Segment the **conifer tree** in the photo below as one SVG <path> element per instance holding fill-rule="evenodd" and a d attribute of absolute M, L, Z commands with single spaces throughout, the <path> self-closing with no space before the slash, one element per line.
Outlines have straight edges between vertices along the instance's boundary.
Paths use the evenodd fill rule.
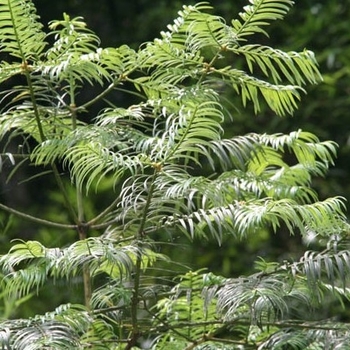
<path fill-rule="evenodd" d="M 0 48 L 5 57 L 0 66 L 1 101 L 0 132 L 3 141 L 2 160 L 12 162 L 14 174 L 21 166 L 30 165 L 36 172 L 32 179 L 45 175 L 52 179 L 65 205 L 63 221 L 37 215 L 0 203 L 0 210 L 41 227 L 77 234 L 69 245 L 50 246 L 39 240 L 17 240 L 0 259 L 4 303 L 19 303 L 34 293 L 40 296 L 45 287 L 54 291 L 57 283 L 83 284 L 81 302 L 70 301 L 44 313 L 27 318 L 3 318 L 0 324 L 0 343 L 3 349 L 196 349 L 325 349 L 346 348 L 350 342 L 348 325 L 336 319 L 320 321 L 317 311 L 324 301 L 333 298 L 342 302 L 349 297 L 348 282 L 350 267 L 344 200 L 340 197 L 320 200 L 312 185 L 312 179 L 326 174 L 336 155 L 336 145 L 331 141 L 320 141 L 316 135 L 304 130 L 297 130 L 288 134 L 248 134 L 225 138 L 224 123 L 235 124 L 234 111 L 225 107 L 222 90 L 233 90 L 241 99 L 243 108 L 249 103 L 257 114 L 265 102 L 273 113 L 281 117 L 293 114 L 308 84 L 315 84 L 322 79 L 312 51 L 287 52 L 254 42 L 262 35 L 268 36 L 268 24 L 283 19 L 294 2 L 287 0 L 251 0 L 231 23 L 227 23 L 205 2 L 183 7 L 178 16 L 156 39 L 134 50 L 127 46 L 103 48 L 97 35 L 90 31 L 82 18 L 70 18 L 66 13 L 61 20 L 52 21 L 46 34 L 31 0 L 0 0 Z M 220 245 L 228 235 L 246 241 L 266 230 L 272 234 L 283 229 L 294 235 L 316 235 L 320 241 L 321 251 L 306 251 L 299 261 L 268 262 L 257 258 L 256 272 L 247 276 L 217 276 L 208 269 L 179 273 L 174 266 L 182 263 L 166 256 L 162 250 L 165 237 L 185 236 L 190 244 L 195 239 L 212 239 Z M 98 212 L 89 209 L 88 204 L 102 188 L 107 188 L 113 199 Z M 135 100 L 128 106 L 119 105 L 113 98 L 115 91 L 131 93 Z M 78 96 L 83 90 L 97 86 L 101 89 L 92 97 L 82 101 Z M 11 142 L 17 144 L 17 152 L 10 152 L 6 146 Z"/>

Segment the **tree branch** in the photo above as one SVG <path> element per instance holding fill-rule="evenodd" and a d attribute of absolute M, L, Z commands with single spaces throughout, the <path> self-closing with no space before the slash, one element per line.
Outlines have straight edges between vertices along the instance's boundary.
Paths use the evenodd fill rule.
<path fill-rule="evenodd" d="M 0 209 L 2 209 L 7 212 L 15 215 L 26 220 L 39 224 L 41 224 L 47 226 L 65 229 L 77 229 L 77 225 L 73 225 L 54 222 L 38 218 L 39 217 L 32 216 L 14 209 L 0 203 Z"/>
<path fill-rule="evenodd" d="M 132 334 L 130 340 L 126 346 L 124 350 L 130 350 L 135 344 L 137 340 L 140 335 L 138 324 L 138 315 L 137 315 L 139 299 L 139 293 L 141 273 L 142 254 L 140 250 L 137 255 L 135 266 L 134 284 L 134 288 L 133 295 L 131 301 L 131 314 L 132 330 Z M 151 203 L 152 198 L 155 185 L 155 182 L 158 172 L 157 168 L 155 168 L 151 181 L 148 193 L 146 202 L 143 210 L 143 214 L 137 236 L 136 238 L 142 241 L 144 236 L 144 230 L 146 223 L 148 210 Z M 140 246 L 140 243 L 137 244 Z"/>

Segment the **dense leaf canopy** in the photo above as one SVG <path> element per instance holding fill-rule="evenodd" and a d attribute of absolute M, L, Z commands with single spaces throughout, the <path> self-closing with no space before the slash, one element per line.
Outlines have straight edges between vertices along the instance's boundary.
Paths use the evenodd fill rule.
<path fill-rule="evenodd" d="M 227 106 L 227 94 L 237 95 L 242 106 L 259 113 L 264 105 L 276 116 L 293 115 L 307 86 L 323 80 L 312 51 L 285 51 L 267 46 L 269 24 L 284 17 L 293 5 L 289 0 L 251 0 L 231 23 L 216 14 L 207 2 L 184 6 L 176 18 L 157 38 L 134 49 L 126 45 L 103 48 L 97 35 L 88 29 L 83 19 L 64 14 L 62 20 L 51 21 L 46 35 L 31 1 L 0 0 L 0 48 L 7 55 L 0 65 L 1 103 L 0 134 L 4 142 L 2 157 L 9 160 L 13 168 L 10 177 L 28 165 L 36 171 L 27 181 L 46 176 L 54 184 L 64 215 L 45 216 L 45 210 L 36 214 L 0 203 L 0 209 L 6 213 L 61 234 L 75 232 L 76 236 L 68 242 L 46 243 L 39 240 L 17 239 L 0 259 L 4 308 L 23 303 L 34 295 L 61 284 L 83 290 L 78 300 L 72 298 L 55 309 L 26 318 L 17 318 L 5 313 L 0 325 L 0 345 L 9 349 L 77 348 L 112 349 L 152 348 L 157 349 L 267 349 L 275 348 L 316 349 L 343 347 L 349 343 L 348 327 L 337 319 L 320 324 L 319 311 L 325 301 L 337 299 L 342 304 L 349 298 L 348 282 L 350 270 L 347 235 L 349 229 L 342 196 L 320 199 L 312 181 L 325 176 L 335 157 L 337 146 L 333 141 L 322 141 L 314 134 L 301 129 L 286 133 L 250 133 L 227 136 L 225 126 L 235 122 L 234 111 Z M 308 250 L 300 259 L 273 262 L 257 259 L 256 272 L 243 276 L 219 276 L 205 269 L 192 271 L 181 256 L 165 254 L 167 244 L 181 253 L 181 242 L 207 241 L 222 245 L 230 238 L 249 241 L 281 231 L 307 239 L 310 235 L 317 236 L 321 250 Z M 125 106 L 112 97 L 117 92 L 133 95 L 133 101 Z M 103 207 L 98 209 L 91 204 L 98 195 L 104 196 Z M 97 86 L 99 90 L 91 96 L 80 93 Z M 257 43 L 255 38 L 263 38 L 264 45 Z"/>

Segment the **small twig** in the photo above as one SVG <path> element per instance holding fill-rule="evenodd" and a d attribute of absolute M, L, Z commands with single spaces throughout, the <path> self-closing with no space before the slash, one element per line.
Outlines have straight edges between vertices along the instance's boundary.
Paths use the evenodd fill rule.
<path fill-rule="evenodd" d="M 94 98 L 82 105 L 76 108 L 76 110 L 84 110 L 100 100 L 100 99 L 104 98 L 107 94 L 115 88 L 120 81 L 118 80 L 120 79 L 116 79 L 113 83 L 110 84 L 107 88 Z"/>
<path fill-rule="evenodd" d="M 94 218 L 89 221 L 88 224 L 91 227 L 96 228 L 99 226 L 97 225 L 93 225 L 101 219 L 106 215 L 111 212 L 116 205 L 120 200 L 120 199 L 118 196 L 113 202 L 100 213 Z M 99 224 L 104 226 L 101 227 L 105 227 L 107 223 L 108 225 L 115 222 L 115 220 L 106 223 Z"/>

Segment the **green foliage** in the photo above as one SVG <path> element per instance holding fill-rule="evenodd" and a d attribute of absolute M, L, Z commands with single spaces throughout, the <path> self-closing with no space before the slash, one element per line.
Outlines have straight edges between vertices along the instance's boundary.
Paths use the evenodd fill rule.
<path fill-rule="evenodd" d="M 33 59 L 37 60 L 43 52 L 45 45 L 45 34 L 42 30 L 42 24 L 38 21 L 38 17 L 34 5 L 30 2 L 21 2 L 1 1 L 0 6 L 2 35 L 1 36 L 1 51 L 7 53 L 12 56 L 23 61 L 27 59 Z M 9 72 L 4 71 L 4 78 L 8 79 Z"/>
<path fill-rule="evenodd" d="M 116 349 L 148 348 L 161 349 L 278 349 L 287 346 L 297 349 L 343 346 L 349 342 L 348 329 L 338 321 L 320 324 L 316 311 L 326 299 L 337 298 L 342 304 L 349 298 L 348 281 L 350 270 L 350 258 L 346 248 L 348 227 L 344 211 L 344 200 L 340 197 L 319 199 L 311 181 L 326 174 L 336 154 L 336 145 L 330 141 L 321 141 L 311 133 L 301 130 L 285 134 L 248 134 L 225 138 L 224 123 L 235 118 L 224 106 L 220 88 L 231 89 L 239 95 L 243 106 L 251 103 L 257 113 L 263 100 L 276 115 L 293 114 L 306 84 L 319 82 L 321 77 L 312 51 L 286 52 L 247 41 L 257 34 L 267 36 L 266 26 L 275 20 L 282 19 L 293 3 L 288 0 L 252 0 L 229 26 L 222 18 L 212 15 L 208 2 L 185 7 L 161 37 L 134 50 L 126 46 L 101 49 L 98 37 L 88 29 L 81 18 L 71 18 L 65 13 L 62 20 L 51 22 L 48 35 L 44 34 L 31 1 L 1 1 L 0 46 L 10 57 L 0 65 L 0 83 L 7 86 L 1 93 L 0 135 L 6 140 L 2 156 L 10 160 L 16 172 L 26 162 L 37 170 L 32 179 L 44 174 L 51 176 L 61 194 L 66 213 L 66 222 L 35 216 L 0 203 L 0 209 L 36 224 L 64 232 L 75 231 L 77 238 L 66 245 L 47 247 L 40 241 L 18 240 L 1 259 L 3 298 L 20 303 L 27 297 L 60 283 L 70 286 L 84 285 L 80 303 L 62 304 L 53 311 L 23 319 L 6 317 L 1 323 L 0 342 L 5 349 L 73 348 Z M 308 252 L 298 261 L 266 262 L 262 259 L 257 262 L 258 273 L 242 277 L 223 277 L 201 270 L 193 272 L 183 265 L 184 273 L 177 277 L 173 264 L 183 262 L 170 260 L 161 251 L 166 235 L 175 240 L 179 234 L 189 239 L 212 240 L 221 245 L 229 235 L 240 240 L 285 230 L 294 235 L 317 235 L 325 250 Z M 106 187 L 113 199 L 97 212 L 91 212 L 89 203 L 93 190 L 98 194 Z M 117 105 L 112 97 L 115 90 L 133 94 L 136 103 L 124 107 Z M 88 100 L 80 101 L 78 97 L 84 87 L 98 84 L 102 90 Z M 11 142 L 17 142 L 18 153 L 10 152 L 5 147 Z M 246 70 L 233 64 L 242 57 Z M 90 115 L 99 104 L 104 105 L 96 115 Z"/>

